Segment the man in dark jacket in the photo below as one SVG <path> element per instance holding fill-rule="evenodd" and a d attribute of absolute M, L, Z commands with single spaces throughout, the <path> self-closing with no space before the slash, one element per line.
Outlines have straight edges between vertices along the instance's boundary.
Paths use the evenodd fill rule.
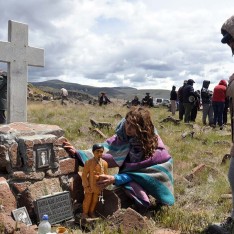
<path fill-rule="evenodd" d="M 1 72 L 0 75 L 0 124 L 4 124 L 6 123 L 6 119 L 5 112 L 7 108 L 7 73 L 5 72 Z"/>
<path fill-rule="evenodd" d="M 182 120 L 183 120 L 183 118 L 185 111 L 183 103 L 183 90 L 186 84 L 187 84 L 187 80 L 184 80 L 183 86 L 180 87 L 177 94 L 179 102 L 179 119 Z"/>
<path fill-rule="evenodd" d="M 142 105 L 144 106 L 153 107 L 153 99 L 150 95 L 150 93 L 146 93 L 146 95 L 142 100 Z"/>
<path fill-rule="evenodd" d="M 190 78 L 187 82 L 187 83 L 183 89 L 183 103 L 185 111 L 185 115 L 184 120 L 185 123 L 189 123 L 191 119 L 191 111 L 193 107 L 195 99 L 195 95 L 193 85 L 194 82 L 195 84 L 195 81 L 191 79 Z"/>
<path fill-rule="evenodd" d="M 133 100 L 131 102 L 132 106 L 137 106 L 141 104 L 138 97 L 136 95 Z"/>
<path fill-rule="evenodd" d="M 201 96 L 203 109 L 202 110 L 202 121 L 205 126 L 206 124 L 206 120 L 208 115 L 209 126 L 210 124 L 210 127 L 213 123 L 213 113 L 212 100 L 212 96 L 213 92 L 212 91 L 208 89 L 211 81 L 205 80 L 204 79 L 203 84 L 201 91 Z"/>
<path fill-rule="evenodd" d="M 194 122 L 196 121 L 197 113 L 200 108 L 200 90 L 198 90 L 194 92 L 195 96 L 195 101 L 194 99 L 193 106 L 191 112 L 191 121 Z"/>
<path fill-rule="evenodd" d="M 110 99 L 107 97 L 105 92 L 101 92 L 101 94 L 99 98 L 99 106 L 106 105 L 109 103 L 111 103 Z"/>

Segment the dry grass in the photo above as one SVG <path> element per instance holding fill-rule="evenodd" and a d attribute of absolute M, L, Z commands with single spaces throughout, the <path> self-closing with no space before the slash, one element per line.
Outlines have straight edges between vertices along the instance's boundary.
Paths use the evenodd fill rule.
<path fill-rule="evenodd" d="M 230 125 L 223 130 L 212 129 L 205 131 L 197 131 L 193 138 L 189 136 L 183 139 L 181 138 L 182 133 L 192 131 L 191 126 L 183 124 L 175 125 L 171 122 L 165 123 L 159 123 L 162 119 L 170 115 L 166 108 L 151 108 L 152 120 L 165 144 L 167 145 L 174 160 L 175 192 L 176 202 L 174 206 L 163 210 L 161 214 L 156 216 L 155 220 L 162 226 L 182 231 L 182 233 L 201 233 L 208 223 L 222 219 L 229 214 L 231 207 L 231 200 L 220 200 L 221 194 L 230 193 L 230 188 L 227 180 L 228 162 L 221 166 L 222 157 L 230 151 L 231 138 L 230 133 Z M 111 130 L 104 129 L 103 133 L 108 136 L 113 135 L 115 127 L 120 119 L 114 116 L 118 114 L 124 117 L 128 110 L 128 108 L 122 106 L 122 102 L 116 102 L 107 106 L 102 107 L 89 105 L 76 105 L 70 104 L 66 106 L 61 106 L 59 102 L 51 103 L 29 103 L 28 108 L 28 122 L 59 125 L 65 132 L 65 137 L 69 139 L 77 149 L 87 149 L 94 143 L 103 141 L 104 140 L 89 131 L 91 118 L 101 122 L 110 122 L 113 127 Z M 202 163 L 206 165 L 205 169 L 190 183 L 183 178 L 190 173 L 193 168 Z M 201 113 L 199 111 L 196 124 L 201 127 Z"/>

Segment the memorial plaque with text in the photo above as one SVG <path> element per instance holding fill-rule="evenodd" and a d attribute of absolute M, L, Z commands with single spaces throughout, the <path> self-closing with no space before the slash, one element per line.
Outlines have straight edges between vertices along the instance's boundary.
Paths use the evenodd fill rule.
<path fill-rule="evenodd" d="M 34 201 L 35 211 L 37 215 L 38 221 L 39 223 L 42 219 L 43 214 L 47 214 L 49 218 L 49 223 L 54 224 L 73 218 L 73 212 L 72 208 L 70 195 L 69 191 L 65 191 L 57 194 L 44 197 L 41 198 Z"/>

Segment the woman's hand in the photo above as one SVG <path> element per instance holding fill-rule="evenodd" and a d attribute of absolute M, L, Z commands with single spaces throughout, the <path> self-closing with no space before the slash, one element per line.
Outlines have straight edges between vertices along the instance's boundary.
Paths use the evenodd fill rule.
<path fill-rule="evenodd" d="M 98 176 L 100 177 L 99 178 L 97 182 L 97 185 L 102 189 L 106 188 L 107 186 L 114 183 L 115 181 L 115 177 L 111 175 L 102 174 Z"/>
<path fill-rule="evenodd" d="M 75 150 L 74 146 L 71 145 L 68 141 L 64 141 L 63 143 L 63 147 L 67 152 L 69 155 L 74 156 L 76 153 L 76 148 Z"/>

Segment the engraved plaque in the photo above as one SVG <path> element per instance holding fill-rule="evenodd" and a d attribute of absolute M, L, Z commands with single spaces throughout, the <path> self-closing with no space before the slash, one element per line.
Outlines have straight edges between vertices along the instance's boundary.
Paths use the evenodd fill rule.
<path fill-rule="evenodd" d="M 65 192 L 58 193 L 54 195 L 51 195 L 43 197 L 34 201 L 35 212 L 36 212 L 38 221 L 39 223 L 42 219 L 43 214 L 47 214 L 49 218 L 49 223 L 54 224 L 73 218 L 73 212 L 72 208 L 70 195 L 69 191 L 63 191 Z"/>

